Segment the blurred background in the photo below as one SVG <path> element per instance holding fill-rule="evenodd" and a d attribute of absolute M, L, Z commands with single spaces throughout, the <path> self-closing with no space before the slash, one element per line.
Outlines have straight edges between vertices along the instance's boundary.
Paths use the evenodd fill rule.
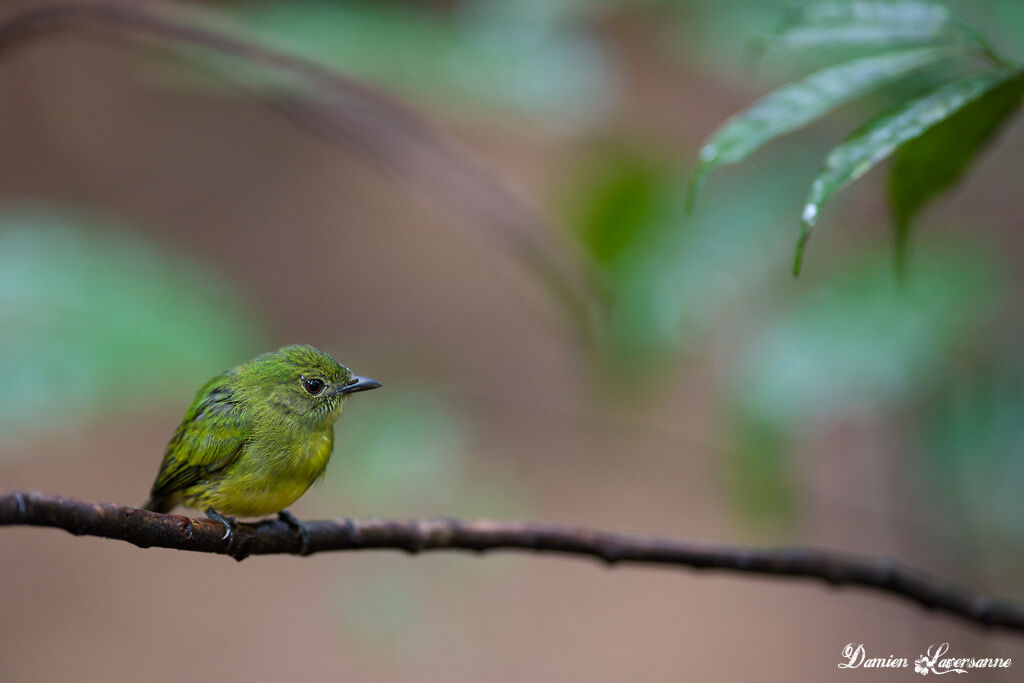
<path fill-rule="evenodd" d="M 144 502 L 167 441 L 199 385 L 226 368 L 287 343 L 312 343 L 386 387 L 351 401 L 336 429 L 338 445 L 325 480 L 291 509 L 299 517 L 375 516 L 528 518 L 742 545 L 809 545 L 900 560 L 985 593 L 1021 600 L 1024 520 L 1024 325 L 1020 174 L 1024 126 L 1012 121 L 954 190 L 923 213 L 914 230 L 907 276 L 895 274 L 883 176 L 874 172 L 828 207 L 798 280 L 789 273 L 802 201 L 826 151 L 895 96 L 885 89 L 711 177 L 691 213 L 685 209 L 687 179 L 703 140 L 723 121 L 769 90 L 824 65 L 820 55 L 752 51 L 796 3 L 787 1 L 465 0 L 358 2 L 300 1 L 185 4 L 169 16 L 318 64 L 408 108 L 392 120 L 356 100 L 350 118 L 331 118 L 346 102 L 288 72 L 153 38 L 126 40 L 98 23 L 31 36 L 0 53 L 0 487 L 136 505 Z M 901 681 L 911 672 L 835 672 L 843 645 L 863 641 L 870 654 L 915 657 L 937 641 L 964 655 L 1014 657 L 1015 669 L 972 679 L 1011 681 L 1024 656 L 1020 638 L 978 629 L 885 596 L 809 583 L 643 568 L 606 569 L 588 561 L 519 555 L 477 557 L 370 552 L 231 560 L 27 529 L 0 532 L 0 681 L 225 680 L 819 680 L 830 675 Z M 1024 6 L 1017 0 L 950 3 L 1013 59 L 1023 59 Z"/>

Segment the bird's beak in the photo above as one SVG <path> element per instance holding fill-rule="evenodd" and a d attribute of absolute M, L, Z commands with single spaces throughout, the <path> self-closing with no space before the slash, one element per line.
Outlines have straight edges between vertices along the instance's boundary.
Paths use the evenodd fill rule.
<path fill-rule="evenodd" d="M 366 377 L 358 376 L 353 376 L 350 382 L 334 389 L 333 393 L 336 395 L 344 395 L 378 388 L 382 386 L 380 382 Z"/>

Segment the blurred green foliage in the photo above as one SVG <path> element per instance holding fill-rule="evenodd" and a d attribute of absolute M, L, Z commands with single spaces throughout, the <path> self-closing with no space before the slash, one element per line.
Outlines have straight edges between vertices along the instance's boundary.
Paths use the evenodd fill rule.
<path fill-rule="evenodd" d="M 0 322 L 0 426 L 6 433 L 37 428 L 53 429 L 143 401 L 182 399 L 206 378 L 244 359 L 260 348 L 260 333 L 242 303 L 208 273 L 96 217 L 56 209 L 8 207 L 0 210 Z"/>
<path fill-rule="evenodd" d="M 901 271 L 905 268 L 907 244 L 911 222 L 926 203 L 957 181 L 971 161 L 1000 128 L 1007 123 L 1009 117 L 1019 105 L 1024 92 L 1024 75 L 1018 75 L 1002 80 L 940 123 L 900 147 L 895 156 L 889 182 L 890 204 L 896 225 L 896 259 Z"/>
<path fill-rule="evenodd" d="M 612 378 L 621 388 L 627 376 L 645 394 L 653 381 L 672 376 L 665 371 L 715 327 L 715 322 L 728 324 L 730 311 L 758 300 L 761 285 L 781 270 L 786 247 L 776 238 L 776 227 L 784 218 L 798 186 L 784 173 L 747 189 L 740 198 L 731 191 L 719 192 L 693 214 L 686 212 L 686 173 L 676 161 L 636 143 L 603 143 L 581 162 L 579 172 L 571 173 L 562 200 L 567 221 L 608 282 L 608 298 L 599 342 L 605 369 L 618 374 Z M 799 154 L 788 161 L 799 165 Z"/>
<path fill-rule="evenodd" d="M 827 155 L 824 167 L 812 182 L 800 219 L 800 234 L 794 260 L 794 272 L 800 272 L 805 244 L 824 206 L 835 193 L 896 152 L 900 153 L 902 176 L 893 179 L 893 186 L 901 186 L 912 171 L 913 193 L 893 191 L 898 253 L 902 260 L 911 218 L 924 200 L 949 187 L 1000 124 L 1016 111 L 1020 98 L 994 95 L 1010 86 L 1016 93 L 1024 82 L 1024 67 L 1001 56 L 983 34 L 939 4 L 914 0 L 861 0 L 812 3 L 800 9 L 766 44 L 771 47 L 784 46 L 798 50 L 825 46 L 888 50 L 874 59 L 891 62 L 890 68 L 873 68 L 878 64 L 862 57 L 818 72 L 800 82 L 778 90 L 720 126 L 705 143 L 692 178 L 694 192 L 714 166 L 737 162 L 764 144 L 822 116 L 837 105 L 873 91 L 943 56 L 937 49 L 956 46 L 959 68 L 928 92 L 896 104 L 888 112 L 867 122 Z M 928 154 L 929 144 L 910 144 L 949 120 L 970 139 L 949 155 Z M 933 46 L 930 59 L 922 59 L 920 50 L 891 52 L 895 46 Z M 990 98 L 1000 105 L 971 106 Z"/>
<path fill-rule="evenodd" d="M 967 107 L 1008 83 L 1016 82 L 1024 72 L 1001 69 L 947 83 L 927 94 L 902 105 L 866 125 L 830 152 L 825 161 L 825 166 L 812 183 L 801 217 L 801 233 L 794 262 L 794 272 L 799 273 L 806 241 L 824 205 L 836 192 L 865 174 L 876 164 L 898 150 L 905 159 L 911 158 L 921 147 L 906 148 L 908 144 L 957 114 L 978 113 Z M 943 156 L 937 160 L 940 171 L 918 175 L 918 182 L 942 182 L 939 187 L 928 186 L 918 191 L 921 198 L 936 194 L 958 176 L 968 159 Z M 905 223 L 899 233 L 905 234 L 909 226 Z M 910 212 L 901 209 L 903 216 L 909 220 Z M 986 127 L 991 131 L 999 124 L 995 122 Z M 968 155 L 978 149 L 976 145 L 969 148 Z M 915 162 L 904 163 L 904 169 Z M 926 162 L 915 164 L 919 168 Z"/>
<path fill-rule="evenodd" d="M 921 250 L 913 275 L 904 283 L 893 279 L 888 260 L 880 253 L 868 254 L 829 278 L 816 283 L 759 329 L 732 365 L 728 396 L 730 418 L 723 438 L 728 444 L 726 470 L 734 473 L 731 492 L 739 510 L 755 521 L 783 522 L 792 517 L 796 488 L 788 450 L 796 447 L 800 438 L 847 419 L 878 420 L 928 401 L 956 365 L 960 355 L 978 341 L 978 330 L 988 325 L 998 308 L 1002 283 L 988 260 L 978 252 Z"/>
<path fill-rule="evenodd" d="M 972 35 L 963 24 L 959 23 L 945 6 L 935 3 L 913 0 L 826 1 L 807 3 L 794 10 L 776 33 L 768 38 L 766 48 L 784 48 L 794 50 L 805 50 L 810 48 L 865 47 L 943 43 L 970 40 Z"/>
<path fill-rule="evenodd" d="M 354 402 L 345 407 L 346 417 L 336 425 L 337 458 L 331 462 L 323 489 L 316 490 L 315 499 L 323 504 L 325 512 L 337 513 L 337 500 L 344 501 L 349 510 L 357 510 L 359 515 L 512 516 L 524 507 L 523 488 L 506 485 L 513 479 L 508 472 L 493 473 L 492 477 L 470 478 L 467 470 L 471 460 L 469 427 L 456 409 L 433 390 L 390 386 L 387 400 Z"/>
<path fill-rule="evenodd" d="M 346 408 L 347 418 L 338 423 L 336 430 L 339 452 L 344 452 L 344 461 L 337 464 L 327 478 L 330 497 L 343 499 L 356 508 L 370 509 L 391 503 L 392 513 L 448 505 L 455 495 L 466 454 L 464 427 L 453 410 L 438 401 L 400 387 L 389 389 L 388 401 L 363 401 L 364 405 L 351 404 Z"/>
<path fill-rule="evenodd" d="M 679 362 L 710 342 L 727 340 L 715 350 L 714 395 L 721 396 L 720 451 L 723 482 L 737 512 L 760 528 L 796 520 L 800 492 L 791 451 L 808 435 L 851 417 L 872 420 L 927 402 L 956 365 L 960 354 L 984 342 L 976 332 L 991 324 L 1005 302 L 1006 279 L 997 263 L 982 249 L 922 247 L 906 280 L 894 278 L 885 250 L 873 246 L 847 248 L 826 274 L 792 288 L 782 275 L 785 251 L 776 234 L 800 188 L 792 173 L 775 174 L 737 197 L 734 191 L 722 191 L 689 214 L 684 204 L 686 176 L 655 152 L 621 145 L 601 146 L 600 152 L 583 160 L 573 188 L 567 190 L 566 215 L 596 264 L 605 272 L 609 293 L 600 358 L 602 368 L 611 374 L 618 393 L 630 386 L 629 401 L 657 401 L 657 384 L 676 381 Z M 790 154 L 789 168 L 801 163 Z"/>
<path fill-rule="evenodd" d="M 943 253 L 924 247 L 904 283 L 886 276 L 883 258 L 848 253 L 839 275 L 815 284 L 786 309 L 779 307 L 732 364 L 727 405 L 725 467 L 734 501 L 751 518 L 790 516 L 795 489 L 785 453 L 796 445 L 796 436 L 852 416 L 876 419 L 912 406 L 931 405 L 934 414 L 950 410 L 935 393 L 954 374 L 959 355 L 991 343 L 976 332 L 993 325 L 1006 281 L 981 250 Z M 888 179 L 898 267 L 905 274 L 910 224 L 926 203 L 950 187 L 1019 108 L 1024 90 L 1024 69 L 995 47 L 1008 27 L 985 25 L 997 34 L 994 40 L 942 4 L 912 1 L 819 2 L 801 4 L 759 47 L 759 52 L 814 49 L 844 60 L 769 94 L 719 127 L 706 142 L 691 178 L 691 192 L 697 192 L 713 168 L 742 160 L 765 144 L 823 116 L 839 105 L 874 92 L 897 102 L 867 122 L 829 153 L 805 200 L 793 271 L 799 272 L 806 239 L 830 196 L 891 155 L 896 156 Z M 1022 478 L 1011 463 L 1020 459 L 1020 443 L 1002 437 L 999 454 L 976 466 L 965 459 L 950 467 L 951 454 L 969 451 L 963 444 L 971 438 L 992 440 L 995 418 L 974 406 L 953 420 L 931 420 L 920 432 L 948 441 L 923 468 L 937 471 L 946 488 L 967 488 L 961 503 L 972 501 L 995 530 L 1006 527 L 993 517 L 1020 520 L 1024 511 L 1013 499 L 997 494 L 989 507 L 977 481 L 1005 475 L 1017 487 Z M 1007 8 L 999 1 L 979 12 L 975 3 L 968 9 L 983 20 Z M 1002 420 L 1015 411 L 1016 400 L 1007 394 Z M 1015 13 L 1018 30 L 1024 19 L 1018 9 Z"/>
<path fill-rule="evenodd" d="M 244 1 L 218 7 L 246 31 L 281 49 L 460 114 L 531 116 L 545 123 L 569 123 L 585 161 L 565 173 L 567 224 L 608 286 L 596 368 L 631 381 L 627 399 L 658 400 L 657 385 L 680 381 L 678 370 L 701 349 L 710 364 L 707 400 L 717 407 L 721 464 L 726 494 L 746 519 L 792 521 L 799 510 L 800 483 L 794 472 L 800 440 L 841 420 L 903 414 L 920 433 L 921 468 L 936 475 L 936 487 L 972 510 L 960 517 L 965 529 L 988 528 L 995 538 L 1012 538 L 1024 516 L 1012 492 L 1021 484 L 1020 389 L 1008 359 L 964 380 L 956 377 L 963 354 L 984 354 L 990 341 L 979 332 L 995 325 L 1010 288 L 1004 273 L 982 249 L 921 247 L 902 282 L 868 230 L 823 259 L 826 274 L 796 285 L 781 277 L 787 246 L 782 237 L 804 206 L 803 227 L 808 231 L 832 196 L 891 155 L 890 198 L 902 255 L 912 221 L 929 200 L 951 187 L 1018 108 L 1024 88 L 1019 37 L 1024 27 L 1018 0 L 940 5 L 912 0 L 840 2 L 642 0 L 413 3 Z M 51 387 L 60 382 L 65 411 L 102 412 L 144 397 L 193 390 L 202 379 L 263 348 L 243 308 L 206 275 L 99 221 L 63 211 L 10 211 L 0 218 L 0 264 L 3 328 L 0 401 L 2 425 L 50 424 Z M 338 424 L 340 452 L 315 500 L 336 513 L 335 498 L 369 513 L 513 516 L 525 506 L 505 471 L 468 481 L 470 429 L 456 410 L 432 393 L 389 388 L 388 400 L 352 403 L 353 417 Z M 613 110 L 630 57 L 615 51 L 619 33 L 670 36 L 672 54 L 686 59 L 680 76 L 736 87 L 747 39 L 764 36 L 762 65 L 784 58 L 813 73 L 779 88 L 723 124 L 704 144 L 692 178 L 651 131 L 629 130 L 630 144 L 607 145 L 602 122 Z M 777 139 L 855 102 L 887 106 L 834 148 L 806 193 L 819 153 L 813 143 L 762 152 L 762 170 L 728 169 Z M 415 608 L 384 613 L 368 630 L 391 630 Z M 713 170 L 730 183 L 709 183 L 692 213 L 685 202 Z M 254 68 L 249 86 L 295 89 Z M 213 68 L 245 67 L 208 59 Z"/>
<path fill-rule="evenodd" d="M 996 310 L 998 283 L 988 262 L 966 250 L 945 253 L 924 250 L 911 279 L 904 284 L 893 280 L 887 259 L 876 253 L 816 284 L 752 338 L 735 367 L 732 393 L 748 412 L 786 427 L 804 429 L 848 416 L 878 416 L 926 395 L 954 362 L 958 353 Z"/>
<path fill-rule="evenodd" d="M 612 269 L 638 244 L 649 242 L 660 229 L 659 222 L 663 219 L 671 201 L 672 183 L 670 167 L 649 155 L 626 149 L 612 149 L 594 156 L 574 181 L 580 185 L 569 211 L 575 213 L 569 218 L 588 253 L 600 266 Z"/>
<path fill-rule="evenodd" d="M 768 142 L 804 126 L 845 103 L 881 86 L 886 82 L 899 79 L 949 57 L 948 51 L 935 48 L 920 48 L 864 57 L 824 69 L 764 97 L 747 110 L 729 120 L 719 128 L 700 152 L 700 159 L 692 175 L 690 193 L 691 202 L 710 172 L 719 165 L 739 162 Z"/>
<path fill-rule="evenodd" d="M 962 552 L 965 544 L 975 557 L 997 557 L 1002 559 L 1000 573 L 1020 585 L 1019 569 L 1021 553 L 1017 540 L 1024 531 L 1024 499 L 1020 494 L 1024 470 L 1024 359 L 1020 355 L 1019 344 L 991 355 L 981 361 L 968 364 L 946 377 L 940 391 L 926 404 L 917 434 L 919 454 L 912 464 L 920 475 L 914 477 L 916 493 L 924 505 L 946 522 L 939 531 L 950 543 L 947 547 L 954 552 Z"/>
<path fill-rule="evenodd" d="M 355 2 L 338 3 L 327 0 L 297 0 L 285 3 L 260 1 L 233 3 L 224 10 L 261 41 L 366 80 L 416 96 L 460 111 L 469 105 L 483 105 L 492 111 L 539 117 L 557 123 L 569 123 L 597 116 L 611 103 L 616 85 L 610 63 L 588 33 L 565 17 L 570 8 L 565 3 L 525 2 L 509 3 L 496 0 L 474 0 L 457 4 L 447 11 L 403 3 Z M 253 71 L 250 85 L 283 86 L 263 73 Z"/>
<path fill-rule="evenodd" d="M 931 4 L 938 9 L 923 9 L 924 13 L 934 12 L 932 19 L 921 26 L 913 26 L 915 10 L 911 9 L 891 30 L 881 21 L 870 21 L 863 1 L 859 2 L 861 17 L 858 21 L 852 10 L 855 0 L 836 2 L 829 0 L 716 0 L 620 0 L 609 4 L 634 8 L 638 6 L 658 8 L 663 15 L 653 34 L 656 44 L 668 53 L 729 83 L 748 82 L 751 75 L 750 63 L 743 53 L 781 58 L 757 63 L 758 74 L 778 76 L 790 72 L 786 65 L 809 69 L 821 66 L 823 58 L 849 56 L 866 49 L 885 49 L 881 40 L 887 33 L 902 46 L 920 44 L 929 35 L 948 44 L 971 40 L 974 27 L 1001 54 L 1018 61 L 1024 60 L 1024 45 L 1018 38 L 1024 30 L 1024 17 L 1018 0 L 941 0 Z M 825 30 L 818 34 L 805 26 L 811 20 L 817 20 Z M 792 37 L 795 49 L 787 47 L 786 33 Z M 833 39 L 841 38 L 846 35 L 845 45 L 838 45 Z M 855 41 L 858 26 L 861 40 Z M 805 41 L 813 45 L 799 45 Z"/>
<path fill-rule="evenodd" d="M 724 490 L 735 511 L 747 527 L 762 533 L 794 524 L 798 521 L 800 490 L 792 451 L 798 441 L 779 423 L 734 407 L 723 416 L 723 423 L 720 427 L 723 445 L 720 466 Z"/>

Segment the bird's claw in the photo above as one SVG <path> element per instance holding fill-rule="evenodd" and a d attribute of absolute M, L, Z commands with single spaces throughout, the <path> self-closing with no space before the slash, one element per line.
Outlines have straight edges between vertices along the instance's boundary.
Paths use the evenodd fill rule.
<path fill-rule="evenodd" d="M 227 550 L 232 547 L 234 540 L 234 532 L 236 524 L 236 518 L 222 515 L 215 510 L 211 508 L 206 511 L 209 518 L 221 523 L 225 526 L 225 532 L 221 540 L 227 540 Z"/>
<path fill-rule="evenodd" d="M 299 554 L 304 555 L 308 554 L 310 541 L 308 531 L 303 523 L 299 520 L 287 510 L 281 510 L 278 514 L 279 519 L 294 529 L 298 534 L 301 544 Z"/>

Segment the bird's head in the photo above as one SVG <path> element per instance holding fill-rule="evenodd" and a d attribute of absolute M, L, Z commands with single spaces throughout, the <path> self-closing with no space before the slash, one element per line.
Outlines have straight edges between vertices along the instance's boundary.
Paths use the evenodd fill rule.
<path fill-rule="evenodd" d="M 251 378 L 265 398 L 268 408 L 292 419 L 298 419 L 312 426 L 323 426 L 336 420 L 347 397 L 354 393 L 380 387 L 380 382 L 356 375 L 329 355 L 309 345 L 292 345 L 259 356 L 238 370 Z"/>

